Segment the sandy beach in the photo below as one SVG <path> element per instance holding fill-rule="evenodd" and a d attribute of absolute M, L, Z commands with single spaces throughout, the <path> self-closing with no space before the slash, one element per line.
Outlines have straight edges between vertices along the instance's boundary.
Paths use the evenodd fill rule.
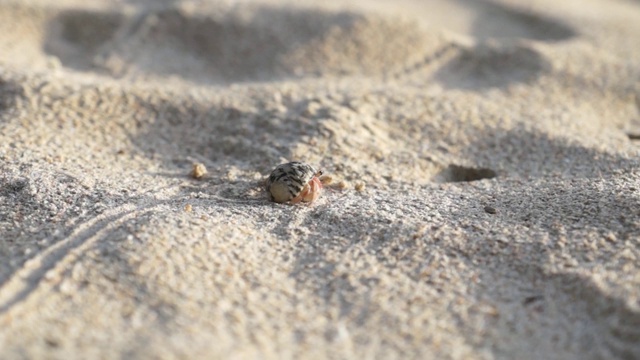
<path fill-rule="evenodd" d="M 383 0 L 331 1 L 256 0 L 252 1 L 108 0 L 0 0 L 0 359 L 640 359 L 640 0 Z M 334 179 L 311 204 L 278 204 L 268 200 L 264 180 L 276 165 L 295 160 L 310 163 Z M 191 176 L 194 163 L 207 167 L 204 177 Z"/>

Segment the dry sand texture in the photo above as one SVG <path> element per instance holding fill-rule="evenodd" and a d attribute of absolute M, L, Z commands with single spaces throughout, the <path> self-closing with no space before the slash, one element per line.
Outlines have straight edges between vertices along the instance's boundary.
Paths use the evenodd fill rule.
<path fill-rule="evenodd" d="M 320 6 L 311 1 L 40 1 L 0 1 L 0 358 L 162 358 L 243 359 L 247 358 L 640 359 L 640 2 L 636 0 L 476 0 L 329 1 Z M 268 202 L 260 183 L 274 166 L 287 160 L 306 160 L 347 183 L 347 189 L 331 188 L 311 206 L 287 206 Z M 200 180 L 188 176 L 194 163 L 205 163 L 209 173 Z"/>

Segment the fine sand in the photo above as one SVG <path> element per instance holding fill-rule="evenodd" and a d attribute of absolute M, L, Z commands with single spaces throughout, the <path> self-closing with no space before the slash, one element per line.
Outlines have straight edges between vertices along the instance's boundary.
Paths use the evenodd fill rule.
<path fill-rule="evenodd" d="M 76 358 L 145 359 L 398 359 L 640 359 L 640 0 L 540 0 L 176 1 L 0 0 L 0 359 Z M 295 206 L 269 203 L 262 181 L 277 164 L 298 159 L 323 169 L 335 181 L 315 203 Z M 197 180 L 191 173 L 196 162 L 207 167 L 207 174 Z"/>

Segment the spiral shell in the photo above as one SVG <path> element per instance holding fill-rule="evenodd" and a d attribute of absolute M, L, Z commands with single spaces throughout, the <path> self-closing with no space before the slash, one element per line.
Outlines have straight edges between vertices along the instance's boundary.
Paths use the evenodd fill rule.
<path fill-rule="evenodd" d="M 315 180 L 314 178 L 321 175 L 322 171 L 317 171 L 315 168 L 308 164 L 300 162 L 291 162 L 279 165 L 273 170 L 268 179 L 266 188 L 272 201 L 283 203 L 291 201 L 295 199 L 304 192 L 309 192 L 310 182 Z M 306 201 L 304 198 L 302 201 Z"/>

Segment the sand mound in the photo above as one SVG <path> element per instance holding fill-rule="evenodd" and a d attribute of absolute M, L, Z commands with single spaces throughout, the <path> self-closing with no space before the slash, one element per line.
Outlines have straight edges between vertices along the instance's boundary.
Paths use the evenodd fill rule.
<path fill-rule="evenodd" d="M 511 84 L 536 80 L 545 69 L 549 70 L 549 65 L 542 55 L 531 48 L 524 46 L 502 46 L 480 45 L 474 48 L 463 50 L 444 67 L 439 70 L 437 79 L 446 86 L 452 88 L 465 88 L 469 89 L 505 87 Z"/>
<path fill-rule="evenodd" d="M 40 9 L 13 4 L 0 6 L 0 16 L 26 30 L 18 32 L 7 29 L 8 36 L 0 40 L 0 46 L 9 54 L 17 53 L 44 58 L 39 63 L 51 66 L 59 65 L 81 71 L 95 71 L 119 78 L 126 77 L 138 79 L 177 78 L 196 82 L 213 83 L 225 83 L 241 81 L 263 81 L 290 78 L 356 74 L 379 75 L 393 72 L 436 44 L 437 37 L 430 38 L 420 31 L 416 23 L 345 11 L 332 12 L 315 9 L 250 6 L 197 9 L 164 6 L 125 11 L 109 8 L 92 9 L 88 10 L 47 7 Z M 12 34 L 25 33 L 30 37 L 22 46 Z M 42 44 L 46 54 L 37 54 L 36 47 Z"/>

